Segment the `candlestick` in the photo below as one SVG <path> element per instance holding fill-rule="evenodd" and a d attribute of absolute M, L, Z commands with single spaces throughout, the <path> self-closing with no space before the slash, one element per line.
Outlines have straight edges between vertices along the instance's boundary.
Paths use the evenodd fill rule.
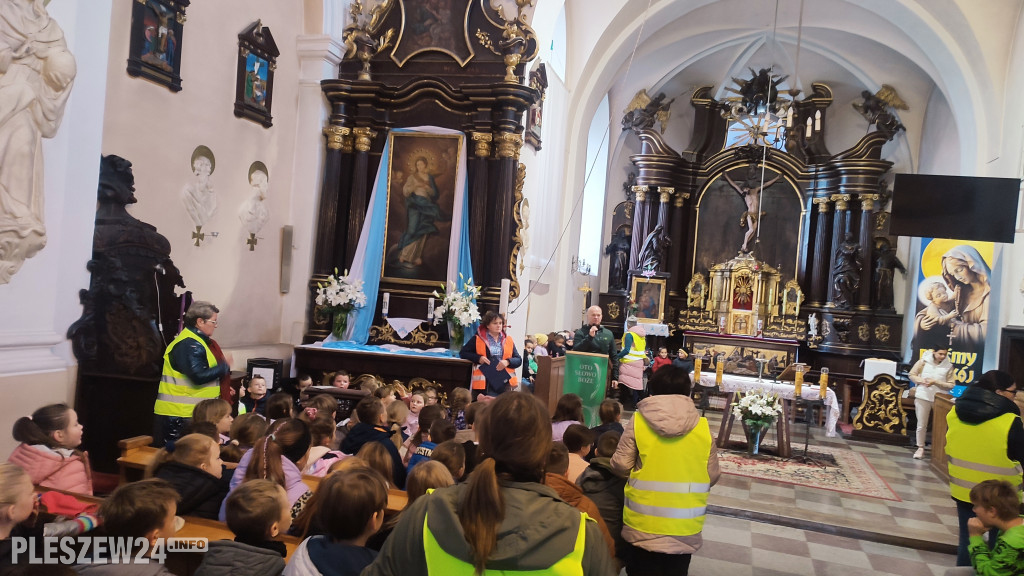
<path fill-rule="evenodd" d="M 720 385 L 722 384 L 724 369 L 724 362 L 720 355 L 716 365 L 716 385 Z"/>
<path fill-rule="evenodd" d="M 813 126 L 812 122 L 813 122 L 812 118 L 808 117 L 807 119 L 805 131 L 805 138 L 811 138 L 812 134 L 812 126 Z"/>
<path fill-rule="evenodd" d="M 499 307 L 499 314 L 504 317 L 507 313 L 510 289 L 510 280 L 506 278 L 501 280 Z"/>
<path fill-rule="evenodd" d="M 433 320 L 434 316 L 435 302 L 434 298 L 430 297 L 432 298 L 428 298 L 427 304 L 427 317 L 428 321 Z"/>
<path fill-rule="evenodd" d="M 819 394 L 820 398 L 825 398 L 826 396 L 827 389 L 829 378 L 828 379 L 829 369 L 824 367 L 821 370 L 819 381 L 820 386 L 819 390 Z"/>
<path fill-rule="evenodd" d="M 382 316 L 387 317 L 389 310 L 389 306 L 390 292 L 384 292 L 382 299 Z"/>
<path fill-rule="evenodd" d="M 695 386 L 699 384 L 701 376 L 702 358 L 696 358 L 694 362 L 693 383 Z"/>

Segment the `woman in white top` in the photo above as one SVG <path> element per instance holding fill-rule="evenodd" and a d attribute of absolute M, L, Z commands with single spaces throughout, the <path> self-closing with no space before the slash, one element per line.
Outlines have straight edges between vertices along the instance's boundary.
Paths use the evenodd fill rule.
<path fill-rule="evenodd" d="M 915 385 L 915 408 L 917 419 L 917 430 L 916 439 L 918 448 L 913 457 L 921 460 L 924 456 L 926 433 L 935 393 L 939 391 L 945 392 L 951 390 L 954 385 L 953 366 L 948 357 L 948 352 L 945 348 L 932 351 L 925 351 L 919 361 L 914 365 L 909 374 L 909 378 Z"/>

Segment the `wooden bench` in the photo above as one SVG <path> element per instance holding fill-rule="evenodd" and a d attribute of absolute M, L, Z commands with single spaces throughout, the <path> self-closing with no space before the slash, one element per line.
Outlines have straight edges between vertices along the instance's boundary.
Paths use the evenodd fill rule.
<path fill-rule="evenodd" d="M 142 479 L 146 469 L 152 461 L 159 449 L 151 446 L 153 440 L 152 436 L 144 435 L 121 440 L 117 443 L 122 455 L 117 460 L 119 471 L 119 485 Z"/>

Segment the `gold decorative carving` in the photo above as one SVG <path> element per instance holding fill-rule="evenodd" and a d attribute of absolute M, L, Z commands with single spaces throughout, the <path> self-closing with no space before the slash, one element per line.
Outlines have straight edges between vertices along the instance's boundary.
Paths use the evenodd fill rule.
<path fill-rule="evenodd" d="M 523 139 L 522 135 L 506 132 L 500 132 L 495 134 L 493 138 L 496 143 L 497 149 L 497 158 L 516 158 L 523 143 Z"/>
<path fill-rule="evenodd" d="M 884 343 L 889 341 L 891 335 L 889 325 L 885 324 L 880 324 L 875 327 L 874 332 L 875 338 L 879 341 Z"/>
<path fill-rule="evenodd" d="M 339 150 L 343 149 L 344 142 L 345 138 L 349 136 L 351 132 L 350 128 L 346 127 L 328 125 L 323 129 L 323 133 L 327 139 L 327 145 L 330 150 Z"/>
<path fill-rule="evenodd" d="M 818 213 L 828 213 L 830 208 L 829 205 L 830 199 L 826 197 L 816 198 L 812 200 L 813 204 L 818 205 Z"/>
<path fill-rule="evenodd" d="M 675 187 L 659 187 L 659 199 L 661 203 L 668 203 L 671 197 L 675 191 Z"/>
<path fill-rule="evenodd" d="M 516 265 L 523 246 L 522 230 L 525 228 L 522 216 L 523 191 L 526 175 L 526 164 L 518 163 L 514 192 L 514 204 L 513 214 L 515 225 L 515 231 L 509 264 L 510 284 L 509 296 L 510 300 L 518 297 L 520 290 Z"/>
<path fill-rule="evenodd" d="M 619 318 L 621 310 L 618 304 L 614 302 L 608 304 L 607 308 L 609 316 L 609 318 L 614 320 Z"/>
<path fill-rule="evenodd" d="M 439 334 L 432 330 L 423 330 L 421 326 L 417 326 L 405 339 L 400 338 L 391 326 L 385 322 L 384 324 L 371 326 L 370 331 L 370 337 L 375 340 L 395 344 L 414 344 L 433 345 L 437 343 L 439 339 Z"/>
<path fill-rule="evenodd" d="M 865 323 L 857 325 L 857 335 L 858 339 L 862 342 L 869 342 L 871 335 L 871 331 L 869 325 Z"/>
<path fill-rule="evenodd" d="M 861 205 L 862 211 L 867 212 L 873 211 L 874 209 L 875 202 L 882 197 L 878 194 L 859 194 L 859 200 L 861 201 Z"/>
<path fill-rule="evenodd" d="M 634 206 L 635 206 L 634 202 L 627 201 L 624 210 L 624 214 L 627 219 L 632 220 L 633 216 Z"/>
<path fill-rule="evenodd" d="M 359 127 L 352 130 L 355 135 L 355 147 L 358 152 L 368 152 L 370 151 L 373 139 L 377 137 L 377 132 L 367 127 Z"/>
<path fill-rule="evenodd" d="M 643 185 L 635 185 L 630 189 L 635 193 L 635 197 L 636 201 L 641 203 L 646 200 L 646 195 L 649 190 L 649 186 Z"/>
<path fill-rule="evenodd" d="M 902 407 L 901 398 L 904 387 L 898 385 L 892 376 L 885 374 L 880 374 L 869 382 L 863 381 L 863 399 L 853 423 L 855 430 L 868 430 L 906 436 L 906 418 Z"/>
<path fill-rule="evenodd" d="M 358 58 L 362 63 L 362 68 L 357 76 L 358 80 L 371 81 L 370 59 L 389 47 L 396 30 L 392 28 L 381 34 L 381 27 L 385 18 L 395 4 L 395 0 L 382 0 L 365 15 L 362 0 L 354 0 L 350 5 L 350 23 L 343 32 L 343 39 L 346 46 L 345 59 Z"/>
<path fill-rule="evenodd" d="M 885 230 L 886 226 L 891 215 L 889 212 L 883 212 L 876 213 L 875 226 L 875 231 L 881 231 Z"/>
<path fill-rule="evenodd" d="M 483 132 L 472 132 L 471 134 L 474 145 L 474 155 L 478 157 L 489 157 L 491 154 L 491 144 L 493 137 L 491 133 Z"/>
<path fill-rule="evenodd" d="M 187 19 L 185 14 L 183 13 L 179 13 L 176 15 L 176 19 L 179 24 L 184 25 Z"/>
<path fill-rule="evenodd" d="M 680 208 L 684 206 L 685 200 L 689 199 L 692 194 L 681 192 L 674 195 L 675 196 L 673 204 L 676 208 Z"/>
<path fill-rule="evenodd" d="M 836 203 L 836 210 L 848 210 L 848 202 L 851 200 L 852 196 L 851 194 L 834 194 L 830 196 L 831 200 Z"/>

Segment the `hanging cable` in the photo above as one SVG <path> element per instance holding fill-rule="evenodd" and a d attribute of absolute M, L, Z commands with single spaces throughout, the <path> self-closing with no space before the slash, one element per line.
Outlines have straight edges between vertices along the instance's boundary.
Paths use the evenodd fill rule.
<path fill-rule="evenodd" d="M 527 303 L 535 287 L 543 276 L 553 260 L 581 202 L 587 185 L 596 166 L 600 154 L 596 154 L 588 170 L 583 184 L 578 194 L 571 210 L 553 249 L 541 271 L 535 279 L 531 279 L 531 285 L 524 296 L 517 299 L 518 303 L 508 314 L 514 314 L 523 304 Z M 626 85 L 633 62 L 635 58 L 653 0 L 649 0 L 648 5 L 643 14 L 643 18 L 623 77 L 622 86 Z M 598 149 L 598 153 L 603 147 L 610 132 L 610 120 L 605 129 Z"/>

